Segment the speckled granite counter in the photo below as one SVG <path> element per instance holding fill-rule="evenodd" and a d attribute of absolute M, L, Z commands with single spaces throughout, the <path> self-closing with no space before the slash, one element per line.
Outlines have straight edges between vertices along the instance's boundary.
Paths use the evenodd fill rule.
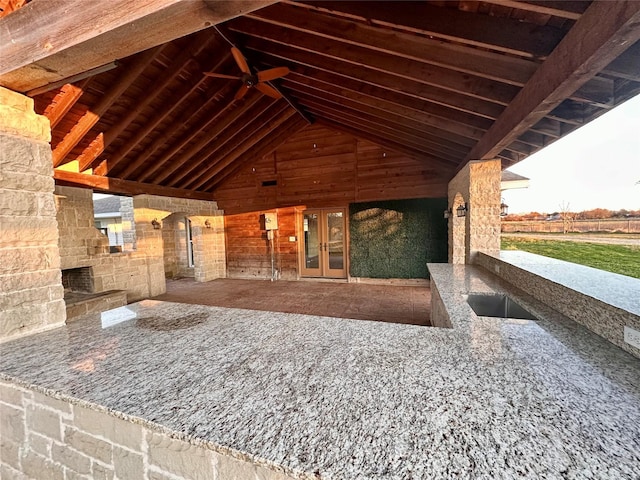
<path fill-rule="evenodd" d="M 61 398 L 77 398 L 165 427 L 216 446 L 229 447 L 262 463 L 281 465 L 292 477 L 332 479 L 521 478 L 638 478 L 640 474 L 640 361 L 580 326 L 533 302 L 527 305 L 548 318 L 537 322 L 478 318 L 462 312 L 449 329 L 145 301 L 102 315 L 89 316 L 62 328 L 0 345 L 0 370 L 5 380 L 54 393 Z M 451 292 L 494 290 L 506 287 L 479 267 L 431 266 L 439 281 L 449 282 Z"/>

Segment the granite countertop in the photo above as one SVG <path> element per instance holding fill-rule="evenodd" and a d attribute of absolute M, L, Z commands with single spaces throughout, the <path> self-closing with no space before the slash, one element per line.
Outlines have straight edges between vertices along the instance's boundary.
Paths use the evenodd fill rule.
<path fill-rule="evenodd" d="M 533 302 L 526 304 L 544 317 L 538 321 L 478 318 L 460 306 L 451 329 L 145 301 L 98 315 L 87 316 L 64 327 L 0 345 L 0 377 L 70 399 L 79 399 L 178 432 L 214 448 L 229 447 L 264 464 L 279 464 L 293 477 L 332 479 L 517 478 L 638 478 L 640 474 L 640 361 L 577 324 Z M 444 265 L 431 269 L 438 281 L 447 283 L 453 297 L 472 291 L 488 292 L 508 288 L 479 267 Z"/>
<path fill-rule="evenodd" d="M 565 261 L 521 251 L 504 251 L 500 252 L 500 260 L 518 267 L 554 282 L 568 287 L 581 293 L 640 316 L 640 279 L 635 278 Z"/>

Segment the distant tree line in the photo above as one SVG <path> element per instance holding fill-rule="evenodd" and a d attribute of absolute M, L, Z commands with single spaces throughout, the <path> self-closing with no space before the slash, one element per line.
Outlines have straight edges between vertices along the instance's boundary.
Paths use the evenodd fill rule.
<path fill-rule="evenodd" d="M 640 218 L 640 210 L 629 210 L 625 209 L 615 210 L 611 210 L 600 208 L 578 212 L 570 212 L 560 211 L 549 213 L 532 212 L 523 214 L 510 214 L 502 218 L 506 221 L 524 221 L 561 220 L 564 218 L 570 218 L 573 220 L 582 220 L 620 218 Z"/>

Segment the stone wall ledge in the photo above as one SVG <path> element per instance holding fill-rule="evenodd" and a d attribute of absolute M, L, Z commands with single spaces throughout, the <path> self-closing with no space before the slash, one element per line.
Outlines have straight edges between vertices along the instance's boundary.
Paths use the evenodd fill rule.
<path fill-rule="evenodd" d="M 520 251 L 501 251 L 497 257 L 478 252 L 475 262 L 507 282 L 524 291 L 536 299 L 585 327 L 640 359 L 640 350 L 632 346 L 624 341 L 624 326 L 640 330 L 640 280 L 634 278 L 551 258 Z"/>

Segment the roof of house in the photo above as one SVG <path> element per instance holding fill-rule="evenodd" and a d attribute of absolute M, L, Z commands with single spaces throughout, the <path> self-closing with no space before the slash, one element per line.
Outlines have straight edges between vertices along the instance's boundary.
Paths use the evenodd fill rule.
<path fill-rule="evenodd" d="M 176 6 L 150 6 L 148 11 L 135 13 L 125 6 L 129 0 L 82 3 L 82 8 L 70 11 L 60 3 L 36 0 L 0 19 L 0 29 L 13 39 L 0 45 L 0 84 L 33 97 L 37 111 L 51 119 L 54 167 L 77 161 L 79 173 L 55 170 L 56 182 L 91 186 L 98 190 L 126 193 L 150 193 L 209 199 L 224 182 L 250 161 L 270 153 L 293 135 L 313 123 L 361 138 L 420 160 L 449 180 L 469 160 L 500 158 L 505 169 L 640 92 L 640 2 L 544 2 L 496 1 L 353 2 L 248 0 L 224 2 L 175 0 Z M 268 83 L 283 95 L 278 100 L 250 87 L 239 100 L 240 80 L 206 75 L 210 73 L 239 77 L 241 61 L 230 52 L 233 44 L 254 72 L 286 66 L 291 73 Z M 113 15 L 100 15 L 100 9 L 120 12 L 118 22 L 110 23 Z M 55 37 L 48 50 L 37 47 Z M 86 26 L 86 18 L 100 19 Z"/>
<path fill-rule="evenodd" d="M 121 205 L 119 196 L 110 196 L 93 200 L 94 210 L 94 215 L 104 214 L 111 213 L 115 213 L 120 214 L 120 207 Z"/>

